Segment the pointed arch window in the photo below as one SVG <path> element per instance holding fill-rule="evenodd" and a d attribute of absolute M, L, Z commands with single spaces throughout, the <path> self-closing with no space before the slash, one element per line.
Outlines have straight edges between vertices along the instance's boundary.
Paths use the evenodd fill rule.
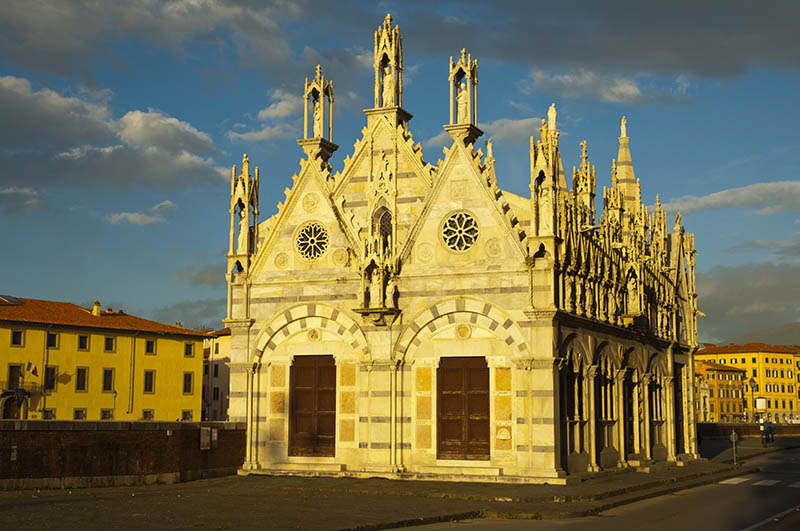
<path fill-rule="evenodd" d="M 381 242 L 384 248 L 388 248 L 391 239 L 392 233 L 392 215 L 388 210 L 384 210 L 384 211 L 380 216 L 378 222 L 378 229 L 380 236 Z"/>

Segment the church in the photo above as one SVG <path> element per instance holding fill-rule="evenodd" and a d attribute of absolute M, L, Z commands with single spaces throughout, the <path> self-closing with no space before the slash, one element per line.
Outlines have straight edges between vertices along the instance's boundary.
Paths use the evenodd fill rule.
<path fill-rule="evenodd" d="M 232 169 L 225 325 L 231 329 L 230 419 L 247 423 L 246 455 L 242 473 L 258 473 L 564 484 L 584 472 L 698 460 L 695 426 L 693 356 L 697 348 L 694 235 L 685 232 L 678 213 L 671 231 L 658 198 L 651 209 L 642 203 L 639 179 L 635 178 L 625 118 L 621 118 L 618 156 L 611 164 L 610 186 L 603 186 L 603 210 L 596 211 L 596 175 L 584 142 L 569 186 L 562 158 L 555 105 L 530 141 L 530 198 L 501 189 L 490 140 L 477 150 L 478 63 L 465 49 L 449 60 L 449 144 L 435 165 L 427 162 L 409 127 L 412 115 L 403 108 L 403 41 L 389 14 L 374 34 L 374 107 L 364 111 L 367 123 L 339 171 L 328 162 L 337 145 L 333 143 L 333 86 L 319 67 L 304 88 L 303 160 L 274 216 L 259 221 L 259 169 L 246 158 Z"/>

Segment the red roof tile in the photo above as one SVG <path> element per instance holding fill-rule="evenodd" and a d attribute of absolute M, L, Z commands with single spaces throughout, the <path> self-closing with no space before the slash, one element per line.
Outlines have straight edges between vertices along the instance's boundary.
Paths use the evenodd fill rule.
<path fill-rule="evenodd" d="M 721 364 L 705 360 L 697 360 L 695 363 L 695 368 L 697 368 L 697 364 L 701 364 L 707 368 L 717 371 L 742 372 L 746 373 L 746 369 L 741 369 L 733 366 Z"/>
<path fill-rule="evenodd" d="M 107 329 L 141 331 L 155 333 L 205 337 L 205 333 L 185 328 L 178 327 L 125 314 L 121 311 L 111 312 L 104 310 L 97 316 L 93 315 L 91 309 L 86 309 L 71 303 L 33 299 L 15 298 L 22 304 L 0 304 L 0 321 L 11 321 Z"/>
<path fill-rule="evenodd" d="M 710 346 L 697 351 L 695 355 L 716 354 L 749 353 L 762 352 L 786 354 L 800 354 L 797 349 L 789 346 L 777 345 L 773 345 L 762 343 L 749 343 L 742 345 Z"/>
<path fill-rule="evenodd" d="M 207 332 L 208 335 L 215 337 L 230 335 L 231 335 L 231 329 L 226 327 L 218 330 L 214 331 Z"/>

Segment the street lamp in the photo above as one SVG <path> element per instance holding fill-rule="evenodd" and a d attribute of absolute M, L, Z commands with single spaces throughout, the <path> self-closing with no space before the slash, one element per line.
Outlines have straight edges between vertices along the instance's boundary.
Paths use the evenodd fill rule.
<path fill-rule="evenodd" d="M 755 422 L 755 408 L 754 395 L 754 391 L 757 385 L 755 380 L 752 376 L 748 382 L 751 392 L 751 408 L 752 412 L 753 422 Z"/>

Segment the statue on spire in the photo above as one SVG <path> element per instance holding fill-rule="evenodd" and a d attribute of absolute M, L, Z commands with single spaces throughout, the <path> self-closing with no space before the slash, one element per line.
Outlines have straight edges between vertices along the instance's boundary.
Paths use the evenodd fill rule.
<path fill-rule="evenodd" d="M 392 27 L 392 15 L 387 14 L 382 24 L 375 33 L 374 48 L 375 92 L 375 108 L 398 106 L 402 106 L 402 39 L 400 35 L 398 26 Z"/>
<path fill-rule="evenodd" d="M 623 116 L 620 120 L 621 138 L 623 138 L 627 137 L 627 132 L 626 125 L 627 121 L 625 116 Z"/>

